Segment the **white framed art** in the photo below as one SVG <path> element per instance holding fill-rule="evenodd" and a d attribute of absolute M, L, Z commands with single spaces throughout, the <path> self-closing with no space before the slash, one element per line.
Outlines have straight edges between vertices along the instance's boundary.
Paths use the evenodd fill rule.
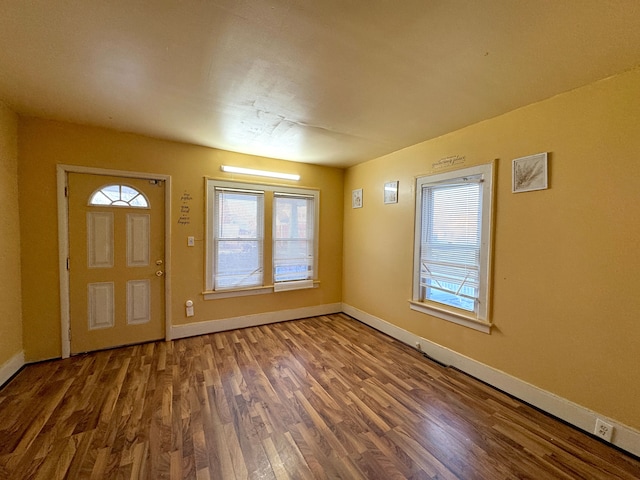
<path fill-rule="evenodd" d="M 393 204 L 398 202 L 398 189 L 399 181 L 393 181 L 384 183 L 384 193 L 383 198 L 385 204 Z"/>
<path fill-rule="evenodd" d="M 363 190 L 361 187 L 360 189 L 356 189 L 352 190 L 352 208 L 362 208 L 363 204 Z"/>
<path fill-rule="evenodd" d="M 546 152 L 514 159 L 512 162 L 512 193 L 517 193 L 530 191 L 548 189 L 547 151 Z"/>

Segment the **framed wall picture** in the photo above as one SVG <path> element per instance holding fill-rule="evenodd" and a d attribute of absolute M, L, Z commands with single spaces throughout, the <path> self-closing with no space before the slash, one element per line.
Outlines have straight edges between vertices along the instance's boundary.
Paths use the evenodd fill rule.
<path fill-rule="evenodd" d="M 398 189 L 399 181 L 393 181 L 384 183 L 384 204 L 393 204 L 398 202 Z"/>
<path fill-rule="evenodd" d="M 547 152 L 537 154 L 515 159 L 512 162 L 512 193 L 517 193 L 530 191 L 548 189 Z"/>
<path fill-rule="evenodd" d="M 363 189 L 354 189 L 356 190 L 352 190 L 352 208 L 362 208 L 363 204 Z"/>

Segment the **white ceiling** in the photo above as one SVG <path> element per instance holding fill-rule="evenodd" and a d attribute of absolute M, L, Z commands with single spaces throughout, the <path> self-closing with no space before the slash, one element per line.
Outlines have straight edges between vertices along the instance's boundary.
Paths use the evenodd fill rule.
<path fill-rule="evenodd" d="M 20 114 L 94 125 L 246 153 L 333 166 L 349 166 L 440 135 L 628 69 L 640 64 L 640 0 L 105 0 L 0 0 L 0 99 Z"/>

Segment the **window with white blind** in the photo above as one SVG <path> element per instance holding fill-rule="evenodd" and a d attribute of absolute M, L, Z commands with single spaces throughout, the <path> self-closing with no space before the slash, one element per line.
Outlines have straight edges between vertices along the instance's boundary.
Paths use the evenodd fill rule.
<path fill-rule="evenodd" d="M 207 179 L 207 234 L 205 299 L 212 299 L 243 295 L 249 295 L 317 287 L 319 191 L 266 184 L 262 185 Z"/>
<path fill-rule="evenodd" d="M 416 225 L 414 279 L 412 309 L 433 315 L 484 331 L 489 332 L 490 324 L 488 317 L 490 252 L 492 199 L 492 165 L 488 164 L 417 179 L 416 198 Z"/>
<path fill-rule="evenodd" d="M 275 191 L 273 203 L 274 219 L 273 244 L 273 268 L 274 288 L 278 290 L 283 289 L 311 287 L 314 277 L 315 261 L 315 195 L 292 194 Z"/>
<path fill-rule="evenodd" d="M 263 254 L 264 192 L 221 187 L 216 187 L 214 191 L 213 230 L 213 290 L 235 289 L 259 286 L 263 285 Z"/>

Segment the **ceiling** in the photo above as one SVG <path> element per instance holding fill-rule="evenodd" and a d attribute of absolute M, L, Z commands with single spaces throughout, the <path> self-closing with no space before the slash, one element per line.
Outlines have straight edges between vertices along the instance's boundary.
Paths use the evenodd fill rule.
<path fill-rule="evenodd" d="M 99 126 L 217 148 L 289 160 L 345 167 L 386 154 L 631 68 L 640 64 L 640 2 L 636 0 L 121 0 L 2 0 L 0 7 L 0 99 L 19 114 Z"/>

